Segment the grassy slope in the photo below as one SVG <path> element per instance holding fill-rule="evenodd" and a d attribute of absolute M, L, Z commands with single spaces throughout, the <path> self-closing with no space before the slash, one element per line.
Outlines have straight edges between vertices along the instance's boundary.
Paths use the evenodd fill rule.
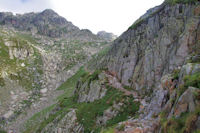
<path fill-rule="evenodd" d="M 139 104 L 134 102 L 132 97 L 128 97 L 123 95 L 123 93 L 114 88 L 107 86 L 106 87 L 108 90 L 106 94 L 102 99 L 89 103 L 77 103 L 76 100 L 76 95 L 69 97 L 69 94 L 64 94 L 63 96 L 59 97 L 59 101 L 55 108 L 59 108 L 59 110 L 55 112 L 51 113 L 51 111 L 48 112 L 54 115 L 52 115 L 48 117 L 41 122 L 36 124 L 38 125 L 33 127 L 35 128 L 27 128 L 25 132 L 25 133 L 29 133 L 29 132 L 34 130 L 37 129 L 37 132 L 41 132 L 44 127 L 50 123 L 56 118 L 62 119 L 67 112 L 68 112 L 70 108 L 74 108 L 78 110 L 76 112 L 77 114 L 77 118 L 78 122 L 84 126 L 85 132 L 91 132 L 93 129 L 96 133 L 101 131 L 103 127 L 99 126 L 96 125 L 96 123 L 97 117 L 102 116 L 104 111 L 113 105 L 114 101 L 117 102 L 125 102 L 125 103 L 118 115 L 112 119 L 108 121 L 105 128 L 108 128 L 113 126 L 119 122 L 128 119 L 129 116 L 134 116 L 137 111 L 139 108 Z M 58 88 L 61 89 L 68 89 L 71 87 L 75 87 L 76 83 L 79 79 L 81 76 L 83 80 L 91 80 L 86 82 L 92 82 L 92 80 L 98 80 L 94 75 L 98 75 L 98 71 L 96 73 L 89 75 L 82 67 L 77 73 L 66 82 Z M 36 117 L 40 117 L 40 113 L 34 116 L 30 119 L 32 120 Z M 84 78 L 87 77 L 86 79 Z"/>

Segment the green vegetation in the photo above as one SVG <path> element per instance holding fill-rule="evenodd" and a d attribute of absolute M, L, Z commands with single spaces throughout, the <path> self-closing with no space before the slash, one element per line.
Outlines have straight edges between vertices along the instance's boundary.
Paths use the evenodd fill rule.
<path fill-rule="evenodd" d="M 98 116 L 102 116 L 104 111 L 105 110 L 112 106 L 113 102 L 117 100 L 120 100 L 121 96 L 122 96 L 121 92 L 120 92 L 113 88 L 109 88 L 107 92 L 106 96 L 99 100 L 97 100 L 91 103 L 83 103 L 78 106 L 77 115 L 77 116 L 79 123 L 83 124 L 84 128 L 85 128 L 85 132 L 90 132 L 94 129 L 98 130 L 96 123 L 95 123 Z"/>
<path fill-rule="evenodd" d="M 130 91 L 134 89 L 133 88 L 129 86 L 123 86 L 125 89 Z"/>
<path fill-rule="evenodd" d="M 195 87 L 200 89 L 200 73 L 196 73 L 192 75 L 186 75 L 184 78 L 184 84 L 180 85 L 179 88 L 178 90 L 177 88 L 177 91 L 178 97 L 182 95 L 185 91 L 186 90 L 187 90 L 189 86 Z"/>
<path fill-rule="evenodd" d="M 138 19 L 133 25 L 128 28 L 130 29 L 134 29 L 141 25 L 141 24 L 145 22 L 146 19 Z"/>
<path fill-rule="evenodd" d="M 35 39 L 34 37 L 33 39 L 33 36 L 29 34 L 23 34 L 19 32 L 15 34 L 17 35 L 16 36 L 19 38 L 21 38 L 30 42 L 34 44 L 38 44 L 37 43 Z"/>
<path fill-rule="evenodd" d="M 127 100 L 129 101 L 126 101 L 119 113 L 112 119 L 107 121 L 107 125 L 108 127 L 118 123 L 122 121 L 127 120 L 129 116 L 133 116 L 137 115 L 135 114 L 139 109 L 139 103 L 137 103 L 133 102 L 133 99 L 131 98 L 129 99 Z"/>
<path fill-rule="evenodd" d="M 32 90 L 33 88 L 40 88 L 40 86 L 39 82 L 35 82 L 36 77 L 37 73 L 42 74 L 42 61 L 41 56 L 38 50 L 30 45 L 29 44 L 29 40 L 32 40 L 32 43 L 34 39 L 27 35 L 27 36 L 16 33 L 16 34 L 5 36 L 7 35 L 1 34 L 0 39 L 0 56 L 1 60 L 0 61 L 0 78 L 2 75 L 2 71 L 6 72 L 9 78 L 13 80 L 19 81 L 19 84 L 28 90 Z M 29 53 L 29 55 L 31 54 L 31 49 L 33 49 L 33 55 L 31 56 L 27 56 L 28 57 L 24 59 L 20 59 L 15 57 L 12 59 L 10 59 L 9 51 L 9 47 L 12 49 L 25 50 L 30 50 Z M 13 46 L 7 46 L 3 43 L 8 42 Z M 0 86 L 4 85 L 3 79 L 0 80 Z M 25 64 L 25 67 L 21 66 L 22 63 Z M 40 75 L 36 78 L 39 80 L 40 79 Z M 3 31 L 0 31 L 1 32 L 3 33 Z M 33 69 L 34 66 L 34 71 Z M 33 86 L 34 83 L 34 87 Z"/>
<path fill-rule="evenodd" d="M 123 94 L 124 93 L 110 86 L 106 85 L 107 90 L 106 94 L 102 99 L 96 100 L 93 102 L 89 102 L 77 103 L 77 95 L 72 95 L 74 96 L 69 97 L 69 95 L 64 95 L 60 97 L 57 105 L 47 110 L 48 113 L 43 114 L 45 119 L 27 129 L 24 133 L 27 133 L 31 131 L 41 132 L 48 124 L 53 122 L 56 118 L 56 122 L 60 121 L 70 110 L 71 108 L 76 109 L 77 118 L 77 122 L 84 126 L 84 132 L 90 132 L 92 131 L 97 132 L 101 132 L 101 131 L 103 127 L 99 125 L 96 124 L 97 118 L 103 116 L 104 111 L 109 108 L 115 103 L 124 103 L 123 105 L 116 116 L 108 121 L 107 122 L 105 128 L 109 128 L 114 126 L 115 125 L 119 122 L 126 120 L 129 116 L 134 117 L 139 108 L 139 103 L 133 102 L 135 100 L 131 97 L 128 97 Z M 91 74 L 88 73 L 84 70 L 83 66 L 77 73 L 66 82 L 57 89 L 67 89 L 71 87 L 75 87 L 76 83 L 80 77 L 82 82 L 87 82 L 89 85 L 92 81 L 96 80 L 99 80 L 98 75 L 99 75 L 101 71 L 99 70 L 96 71 Z M 36 120 L 37 118 L 41 117 L 41 113 L 38 113 L 40 114 L 36 114 L 33 118 L 32 117 L 29 123 Z M 47 116 L 44 116 L 48 114 L 52 114 Z"/>
<path fill-rule="evenodd" d="M 96 124 L 97 117 L 102 116 L 104 111 L 113 105 L 114 101 L 121 101 L 126 99 L 128 97 L 124 97 L 122 93 L 115 89 L 111 87 L 109 87 L 107 92 L 105 96 L 101 99 L 90 103 L 77 103 L 75 102 L 73 97 L 67 98 L 65 98 L 59 101 L 59 107 L 62 109 L 50 116 L 41 123 L 39 124 L 40 126 L 37 131 L 40 132 L 47 124 L 51 122 L 56 118 L 62 118 L 68 111 L 68 109 L 72 108 L 76 108 L 77 110 L 77 118 L 78 122 L 84 126 L 85 132 L 91 132 L 92 130 L 96 130 L 94 131 L 99 132 L 100 131 L 102 127 L 98 127 Z M 112 119 L 107 122 L 107 126 L 105 127 L 109 127 L 114 125 L 117 124 L 117 123 L 125 120 L 128 119 L 128 116 L 134 116 L 136 112 L 139 108 L 139 104 L 137 103 L 131 102 L 134 100 L 131 98 L 129 98 L 125 101 L 127 101 L 118 115 Z"/>
<path fill-rule="evenodd" d="M 198 131 L 194 131 L 195 124 L 194 124 L 200 114 L 200 108 L 198 108 L 200 107 L 196 108 L 195 112 L 191 113 L 185 113 L 181 115 L 181 116 L 177 118 L 173 117 L 167 120 L 165 116 L 166 115 L 161 115 L 161 119 L 162 131 L 164 133 L 185 133 L 196 132 Z"/>
<path fill-rule="evenodd" d="M 184 82 L 184 87 L 188 88 L 190 86 L 197 87 L 195 88 L 200 88 L 200 73 L 198 73 L 191 75 L 187 75 L 184 77 L 184 81 L 185 83 Z"/>
<path fill-rule="evenodd" d="M 30 100 L 24 100 L 23 99 L 22 104 L 24 104 L 28 107 L 30 107 L 32 103 Z"/>
<path fill-rule="evenodd" d="M 93 48 L 99 48 L 106 45 L 108 43 L 104 42 L 99 43 L 95 42 L 83 42 L 79 40 L 70 40 L 72 41 L 64 40 L 60 40 L 58 41 L 54 41 L 54 45 L 46 48 L 44 49 L 49 50 L 54 50 L 58 51 L 62 54 L 62 58 L 66 61 L 66 68 L 64 69 L 68 70 L 74 66 L 74 65 L 87 59 L 90 49 L 89 51 L 85 50 L 88 49 L 92 48 L 91 51 L 92 53 Z"/>
<path fill-rule="evenodd" d="M 62 94 L 62 95 L 58 97 L 58 99 L 62 99 L 68 97 L 70 97 L 72 94 L 75 88 L 77 83 L 80 78 L 81 77 L 88 74 L 84 69 L 84 67 L 80 67 L 80 68 L 76 73 L 60 86 L 56 89 L 61 90 L 65 90 L 64 94 Z"/>
<path fill-rule="evenodd" d="M 36 127 L 38 126 L 38 122 L 42 121 L 43 119 L 44 121 L 45 116 L 51 111 L 54 109 L 55 105 L 53 105 L 51 106 L 46 108 L 39 112 L 35 114 L 28 120 L 26 122 L 24 125 L 24 126 L 26 129 L 24 133 L 30 133 L 34 131 L 35 131 Z"/>
<path fill-rule="evenodd" d="M 0 85 L 1 87 L 5 85 L 4 79 L 0 77 Z"/>
<path fill-rule="evenodd" d="M 172 75 L 174 80 L 178 80 L 179 78 L 180 71 L 181 70 L 177 69 L 173 71 Z"/>
<path fill-rule="evenodd" d="M 115 133 L 114 127 L 110 127 L 112 128 L 105 129 L 100 132 L 102 133 Z"/>
<path fill-rule="evenodd" d="M 1 129 L 0 128 L 0 133 L 7 133 L 7 132 Z"/>
<path fill-rule="evenodd" d="M 194 112 L 190 112 L 182 113 L 180 117 L 174 117 L 174 116 L 169 119 L 167 119 L 167 114 L 168 114 L 165 110 L 160 113 L 160 120 L 162 128 L 162 132 L 165 133 L 188 133 L 192 132 L 197 133 L 200 131 L 198 130 L 194 131 L 195 128 L 196 130 L 195 123 L 197 119 L 200 114 L 200 109 L 198 105 L 195 111 Z M 177 90 L 177 94 L 176 98 L 172 99 L 170 99 L 172 105 L 177 101 L 182 94 L 187 90 L 189 86 L 200 88 L 200 73 L 196 73 L 192 75 L 187 75 L 183 78 L 184 82 L 184 84 L 180 85 L 179 89 L 175 89 Z M 173 79 L 178 79 L 180 71 L 181 70 L 175 70 L 173 73 Z M 199 92 L 195 92 L 194 94 L 197 100 L 198 99 L 199 99 L 200 94 Z"/>
<path fill-rule="evenodd" d="M 2 69 L 4 69 L 8 67 L 9 69 L 13 70 L 14 69 L 15 71 L 16 67 L 15 69 L 16 65 L 16 60 L 15 59 L 11 60 L 9 56 L 9 50 L 7 46 L 5 46 L 3 39 L 2 35 L 1 37 L 0 35 L 0 49 L 1 47 L 0 52 L 0 59 L 1 57 L 0 64 L 1 64 L 0 69 L 0 75 L 1 77 L 1 73 Z"/>
<path fill-rule="evenodd" d="M 75 88 L 76 86 L 76 84 L 80 77 L 84 75 L 86 73 L 87 73 L 84 69 L 84 67 L 80 67 L 80 69 L 75 73 L 77 74 L 75 74 L 71 77 L 59 87 L 56 89 L 60 90 L 64 90 L 67 89 L 67 90 L 71 88 Z"/>
<path fill-rule="evenodd" d="M 107 46 L 101 50 L 96 54 L 92 55 L 92 59 L 88 62 L 88 66 L 91 70 L 92 69 L 100 66 L 97 66 L 103 57 L 109 52 L 110 48 L 110 46 Z"/>
<path fill-rule="evenodd" d="M 166 3 L 174 5 L 174 4 L 181 3 L 185 4 L 190 3 L 194 3 L 199 1 L 197 0 L 165 0 Z"/>

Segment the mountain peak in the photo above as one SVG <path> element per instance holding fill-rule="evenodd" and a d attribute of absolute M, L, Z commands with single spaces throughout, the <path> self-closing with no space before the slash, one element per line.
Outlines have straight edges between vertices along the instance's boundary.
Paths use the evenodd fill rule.
<path fill-rule="evenodd" d="M 115 35 L 112 33 L 111 33 L 104 31 L 99 31 L 97 34 L 97 36 L 104 39 L 108 41 L 112 41 L 116 39 L 117 37 L 117 35 Z"/>
<path fill-rule="evenodd" d="M 50 9 L 45 9 L 45 10 L 41 12 L 41 14 L 50 16 L 54 15 L 58 16 L 58 15 L 54 10 Z"/>

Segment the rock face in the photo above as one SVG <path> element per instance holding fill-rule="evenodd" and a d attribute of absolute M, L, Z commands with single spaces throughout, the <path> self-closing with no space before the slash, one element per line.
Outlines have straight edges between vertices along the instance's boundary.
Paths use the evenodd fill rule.
<path fill-rule="evenodd" d="M 177 101 L 176 106 L 174 112 L 175 117 L 179 117 L 182 113 L 189 112 L 194 112 L 196 107 L 198 106 L 196 105 L 195 104 L 195 95 L 194 97 L 195 92 L 199 91 L 198 90 L 197 88 L 189 87 L 181 96 L 178 100 L 178 103 Z"/>
<path fill-rule="evenodd" d="M 97 34 L 97 36 L 108 41 L 112 41 L 116 39 L 118 37 L 112 33 L 108 33 L 104 31 L 99 31 Z"/>
<path fill-rule="evenodd" d="M 107 90 L 106 89 L 104 85 L 103 85 L 105 77 L 106 76 L 102 73 L 101 75 L 98 75 L 99 80 L 95 80 L 90 82 L 91 81 L 85 82 L 83 82 L 79 81 L 77 85 L 77 89 L 75 90 L 74 94 L 77 94 L 78 96 L 78 102 L 94 102 L 96 100 L 100 99 L 105 96 Z"/>
<path fill-rule="evenodd" d="M 191 5 L 178 4 L 173 6 L 171 5 L 163 4 L 157 8 L 149 14 L 148 12 L 146 19 L 141 19 L 139 24 L 135 24 L 131 27 L 123 34 L 118 38 L 115 41 L 109 53 L 104 62 L 107 66 L 110 71 L 116 73 L 118 78 L 121 80 L 124 85 L 131 86 L 139 90 L 146 88 L 145 90 L 149 90 L 155 86 L 160 80 L 162 76 L 173 71 L 183 64 L 187 56 L 193 52 L 195 52 L 199 46 L 199 29 L 200 31 L 199 22 L 199 16 L 193 13 L 195 9 L 199 8 L 199 4 L 189 4 Z"/>

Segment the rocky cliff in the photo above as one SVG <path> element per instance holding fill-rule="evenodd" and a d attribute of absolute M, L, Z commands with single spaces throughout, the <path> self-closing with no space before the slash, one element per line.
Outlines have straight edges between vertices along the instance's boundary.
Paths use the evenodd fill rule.
<path fill-rule="evenodd" d="M 171 133 L 175 132 L 186 133 L 196 133 L 200 131 L 200 55 L 200 4 L 198 0 L 194 0 L 190 1 L 186 0 L 166 0 L 163 4 L 149 10 L 141 17 L 119 37 L 113 43 L 110 47 L 106 47 L 97 54 L 92 57 L 88 64 L 78 70 L 76 74 L 71 77 L 58 88 L 65 90 L 65 93 L 58 98 L 58 102 L 41 111 L 22 124 L 21 132 L 36 132 L 63 133 L 67 132 L 72 133 L 87 133 L 92 132 L 115 133 Z"/>

